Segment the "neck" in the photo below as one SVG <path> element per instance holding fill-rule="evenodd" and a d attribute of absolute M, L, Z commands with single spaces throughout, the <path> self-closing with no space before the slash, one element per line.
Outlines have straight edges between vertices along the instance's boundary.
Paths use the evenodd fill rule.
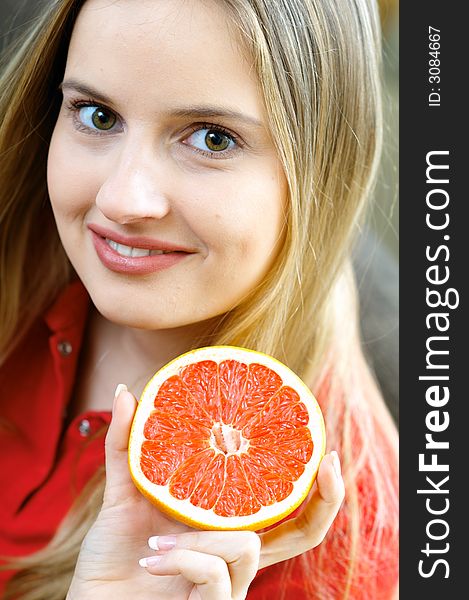
<path fill-rule="evenodd" d="M 112 394 L 117 383 L 125 383 L 133 394 L 138 398 L 147 382 L 155 372 L 171 360 L 194 347 L 199 347 L 207 344 L 220 319 L 214 319 L 177 328 L 153 331 L 140 329 L 119 325 L 105 319 L 97 310 L 93 308 L 88 324 L 82 355 L 88 379 L 98 379 L 102 382 L 100 387 L 106 386 L 106 394 L 112 403 Z"/>

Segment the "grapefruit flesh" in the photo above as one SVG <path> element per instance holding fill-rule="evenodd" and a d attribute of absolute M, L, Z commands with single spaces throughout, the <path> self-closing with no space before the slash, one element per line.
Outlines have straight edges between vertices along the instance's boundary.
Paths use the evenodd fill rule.
<path fill-rule="evenodd" d="M 134 483 L 148 499 L 173 517 L 192 526 L 205 529 L 261 529 L 284 518 L 300 505 L 310 490 L 325 450 L 325 438 L 323 418 L 317 402 L 307 386 L 287 367 L 270 356 L 242 348 L 226 346 L 216 346 L 194 350 L 182 355 L 158 371 L 145 387 L 134 418 L 129 443 L 129 466 Z"/>

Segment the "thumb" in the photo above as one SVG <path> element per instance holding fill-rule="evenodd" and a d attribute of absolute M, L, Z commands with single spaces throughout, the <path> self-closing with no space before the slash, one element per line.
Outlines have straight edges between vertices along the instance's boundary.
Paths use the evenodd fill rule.
<path fill-rule="evenodd" d="M 137 404 L 135 397 L 129 392 L 124 384 L 118 384 L 113 406 L 112 419 L 106 437 L 105 444 L 106 484 L 104 500 L 106 504 L 112 504 L 129 497 L 129 488 L 134 489 L 130 476 L 128 466 L 128 443 L 131 426 Z"/>

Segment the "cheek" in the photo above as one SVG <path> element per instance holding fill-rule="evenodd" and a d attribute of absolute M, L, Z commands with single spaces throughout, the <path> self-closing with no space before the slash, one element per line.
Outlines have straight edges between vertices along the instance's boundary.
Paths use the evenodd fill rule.
<path fill-rule="evenodd" d="M 98 183 L 93 176 L 94 170 L 89 157 L 76 152 L 67 142 L 66 136 L 61 133 L 59 125 L 57 126 L 51 139 L 49 150 L 47 166 L 47 183 L 51 205 L 56 216 L 72 216 L 78 212 L 88 209 L 90 204 L 96 196 L 96 191 Z"/>
<path fill-rule="evenodd" d="M 286 186 L 281 178 L 276 176 L 262 178 L 256 177 L 248 177 L 242 186 L 239 181 L 227 188 L 235 191 L 223 195 L 219 200 L 219 204 L 213 212 L 212 217 L 204 221 L 206 232 L 211 231 L 211 250 L 215 256 L 222 256 L 228 262 L 237 267 L 242 260 L 243 271 L 250 270 L 258 270 L 269 265 L 275 257 L 281 242 L 285 208 Z"/>
<path fill-rule="evenodd" d="M 284 218 L 286 190 L 282 178 L 276 176 L 260 178 L 252 177 L 247 187 L 244 191 L 244 196 L 239 205 L 244 207 L 234 220 L 239 235 L 240 247 L 246 258 L 257 255 L 265 258 L 266 262 L 270 260 L 269 256 L 275 253 L 280 240 Z"/>

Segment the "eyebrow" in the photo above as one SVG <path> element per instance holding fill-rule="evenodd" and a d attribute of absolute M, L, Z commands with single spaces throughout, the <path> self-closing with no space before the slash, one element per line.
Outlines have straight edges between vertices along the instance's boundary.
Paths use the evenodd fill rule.
<path fill-rule="evenodd" d="M 217 107 L 207 105 L 209 106 L 192 106 L 185 108 L 175 109 L 171 111 L 171 114 L 177 117 L 217 118 L 224 118 L 244 122 L 245 124 L 259 128 L 263 127 L 262 122 L 253 117 L 237 111 L 229 109 L 221 109 Z"/>
<path fill-rule="evenodd" d="M 183 118 L 184 117 L 209 118 L 224 118 L 243 122 L 251 126 L 262 128 L 263 126 L 262 122 L 254 117 L 235 110 L 209 105 L 196 105 L 194 106 L 184 107 L 172 109 L 169 113 L 172 116 Z M 66 89 L 76 91 L 84 95 L 92 97 L 101 102 L 108 104 L 113 104 L 111 99 L 99 91 L 76 79 L 69 79 L 63 81 L 58 88 L 62 90 Z"/>

